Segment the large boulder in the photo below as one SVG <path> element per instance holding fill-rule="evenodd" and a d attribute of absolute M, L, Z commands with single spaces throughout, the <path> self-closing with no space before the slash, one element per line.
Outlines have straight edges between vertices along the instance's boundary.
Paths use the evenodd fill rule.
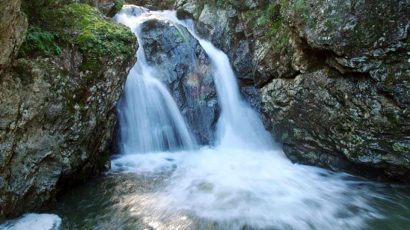
<path fill-rule="evenodd" d="M 209 59 L 206 53 L 195 38 L 183 26 L 164 20 L 153 19 L 145 22 L 141 25 L 141 36 L 142 44 L 148 64 L 155 67 L 158 71 L 156 73 L 156 77 L 166 84 L 177 103 L 183 115 L 200 143 L 207 144 L 213 142 L 213 135 L 218 116 L 218 105 L 216 91 L 213 79 L 211 64 Z"/>
<path fill-rule="evenodd" d="M 136 38 L 129 29 L 104 18 L 97 10 L 87 5 L 79 4 L 70 4 L 61 7 L 43 11 L 41 15 L 46 18 L 37 21 L 51 23 L 30 25 L 26 41 L 20 50 L 21 54 L 10 70 L 3 74 L 0 83 L 0 218 L 14 216 L 26 211 L 40 209 L 54 200 L 57 194 L 65 188 L 77 183 L 106 168 L 110 153 L 109 147 L 116 120 L 115 105 L 122 93 L 122 89 L 129 69 L 133 66 L 135 60 Z"/>
<path fill-rule="evenodd" d="M 313 0 L 305 2 L 291 1 L 281 6 L 284 19 L 291 27 L 296 38 L 301 40 L 299 55 L 294 53 L 293 67 L 303 73 L 292 80 L 274 80 L 263 89 L 263 110 L 268 124 L 285 145 L 285 151 L 294 160 L 312 164 L 317 164 L 336 169 L 344 169 L 399 181 L 407 181 L 410 177 L 410 140 L 408 134 L 410 130 L 410 113 L 408 109 L 410 105 L 410 69 L 408 40 L 410 24 L 409 16 L 410 12 L 408 3 L 401 1 L 386 2 L 382 1 L 328 1 Z M 331 71 L 316 70 L 323 68 Z"/>
<path fill-rule="evenodd" d="M 298 0 L 284 1 L 218 1 L 210 2 L 187 0 L 177 0 L 176 6 L 181 17 L 191 17 L 195 19 L 197 30 L 227 53 L 242 85 L 253 85 L 262 89 L 262 114 L 266 124 L 283 144 L 285 153 L 294 161 L 340 169 L 360 174 L 402 181 L 408 180 L 410 167 L 408 156 L 410 151 L 409 134 L 410 62 L 409 49 L 410 7 L 408 2 L 399 0 L 389 1 Z"/>
<path fill-rule="evenodd" d="M 399 180 L 405 180 L 409 178 L 410 159 L 408 134 L 410 130 L 409 122 L 410 114 L 408 110 L 400 108 L 398 104 L 386 96 L 377 89 L 371 79 L 344 76 L 336 71 L 329 69 L 321 69 L 310 73 L 298 75 L 295 79 L 275 79 L 262 89 L 262 111 L 269 126 L 280 142 L 284 144 L 284 150 L 292 161 L 323 166 L 338 170 L 342 169 L 364 175 L 375 177 L 382 177 Z"/>

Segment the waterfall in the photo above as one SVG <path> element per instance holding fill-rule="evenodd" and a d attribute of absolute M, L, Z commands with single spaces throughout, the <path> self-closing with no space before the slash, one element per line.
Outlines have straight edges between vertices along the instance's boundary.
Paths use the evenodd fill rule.
<path fill-rule="evenodd" d="M 130 27 L 137 36 L 140 46 L 137 52 L 138 62 L 131 71 L 128 77 L 125 90 L 125 96 L 120 104 L 119 109 L 122 142 L 122 153 L 137 153 L 180 149 L 185 150 L 192 149 L 195 143 L 174 101 L 164 85 L 154 77 L 156 70 L 146 64 L 143 45 L 138 25 L 150 19 L 155 18 L 165 19 L 186 27 L 199 42 L 211 60 L 213 68 L 213 75 L 222 112 L 219 118 L 216 131 L 216 146 L 223 146 L 228 148 L 273 149 L 273 142 L 270 135 L 265 129 L 258 115 L 241 97 L 237 81 L 227 55 L 215 47 L 209 42 L 196 35 L 191 21 L 181 21 L 176 18 L 175 11 L 150 12 L 141 7 L 129 6 L 116 16 L 117 21 Z"/>
<path fill-rule="evenodd" d="M 120 103 L 118 112 L 119 116 L 121 141 L 120 148 L 122 153 L 145 153 L 150 152 L 173 151 L 180 149 L 188 150 L 195 148 L 195 142 L 175 102 L 165 86 L 155 77 L 156 71 L 147 64 L 143 46 L 143 40 L 138 39 L 140 46 L 137 52 L 137 62 L 130 72 L 127 79 L 125 87 L 125 94 Z M 138 17 L 122 17 L 118 15 L 117 20 L 126 25 L 131 27 L 138 38 L 140 33 L 138 24 L 144 21 L 139 22 L 131 19 L 138 19 Z M 133 7 L 126 13 L 137 15 L 145 12 L 144 8 L 137 7 Z"/>
<path fill-rule="evenodd" d="M 171 216 L 178 213 L 219 223 L 229 229 L 240 229 L 246 225 L 252 228 L 297 229 L 363 229 L 366 225 L 366 220 L 377 217 L 378 213 L 367 202 L 372 193 L 345 174 L 334 173 L 324 169 L 294 164 L 289 161 L 278 146 L 274 144 L 270 135 L 264 128 L 258 115 L 241 97 L 235 76 L 226 54 L 216 48 L 209 42 L 198 37 L 189 21 L 179 21 L 174 11 L 151 11 L 133 6 L 126 6 L 114 19 L 130 27 L 139 39 L 138 62 L 129 74 L 125 90 L 125 95 L 119 107 L 123 153 L 111 163 L 113 171 L 123 171 L 146 175 L 169 173 L 170 177 L 163 188 L 150 196 L 144 196 L 144 205 L 139 204 L 138 208 L 151 215 L 155 223 L 160 223 L 166 212 Z M 213 70 L 213 76 L 217 91 L 219 104 L 221 111 L 216 130 L 216 141 L 214 145 L 197 147 L 188 127 L 175 102 L 163 84 L 155 78 L 157 70 L 146 63 L 143 50 L 143 42 L 139 29 L 140 23 L 153 18 L 163 20 L 186 27 L 198 41 L 209 57 Z"/>
<path fill-rule="evenodd" d="M 273 149 L 273 143 L 270 135 L 265 129 L 258 115 L 241 97 L 237 81 L 227 55 L 213 46 L 210 42 L 200 38 L 194 34 L 197 38 L 204 49 L 209 56 L 215 69 L 214 72 L 214 78 L 218 94 L 218 99 L 220 103 L 222 111 L 218 122 L 217 131 L 217 144 L 221 147 L 230 148 L 234 147 L 243 149 L 244 148 L 256 150 L 265 149 Z M 192 28 L 189 30 L 194 33 Z"/>

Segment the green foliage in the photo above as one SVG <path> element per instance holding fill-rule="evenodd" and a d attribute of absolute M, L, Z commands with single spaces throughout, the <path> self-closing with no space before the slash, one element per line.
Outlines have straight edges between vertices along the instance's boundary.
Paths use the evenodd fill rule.
<path fill-rule="evenodd" d="M 61 55 L 61 49 L 56 42 L 56 38 L 55 34 L 47 31 L 45 31 L 38 27 L 34 26 L 30 26 L 27 33 L 25 42 L 23 44 L 20 51 L 20 55 L 25 56 L 36 53 L 47 56 L 54 55 Z"/>
<path fill-rule="evenodd" d="M 114 3 L 114 8 L 115 12 L 119 12 L 122 8 L 125 3 L 125 1 L 123 0 L 116 0 Z"/>

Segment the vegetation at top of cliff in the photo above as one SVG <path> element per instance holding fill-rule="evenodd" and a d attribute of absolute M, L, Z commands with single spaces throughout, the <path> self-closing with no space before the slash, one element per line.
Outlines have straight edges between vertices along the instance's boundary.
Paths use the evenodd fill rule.
<path fill-rule="evenodd" d="M 129 29 L 122 25 L 116 23 L 105 17 L 95 8 L 89 5 L 72 0 L 41 0 L 37 1 L 24 1 L 23 8 L 29 18 L 30 27 L 26 41 L 23 47 L 20 51 L 20 56 L 40 55 L 45 56 L 59 55 L 62 49 L 67 48 L 71 49 L 77 47 L 83 55 L 82 70 L 88 70 L 95 71 L 99 70 L 103 58 L 111 58 L 121 56 L 129 58 L 134 54 L 134 50 L 130 49 L 130 44 L 136 43 L 136 38 Z M 116 7 L 121 9 L 124 0 L 117 0 Z"/>

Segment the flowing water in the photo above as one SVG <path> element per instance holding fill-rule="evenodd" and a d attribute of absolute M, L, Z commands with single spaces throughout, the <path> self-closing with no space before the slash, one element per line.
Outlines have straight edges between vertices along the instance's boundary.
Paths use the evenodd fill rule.
<path fill-rule="evenodd" d="M 149 19 L 156 18 L 185 26 L 199 42 L 210 58 L 221 111 L 217 126 L 215 146 L 200 146 L 196 144 L 175 102 L 165 86 L 155 77 L 156 69 L 148 65 L 145 59 L 142 44 L 137 52 L 138 62 L 130 72 L 125 89 L 125 95 L 119 106 L 121 133 L 121 154 L 112 159 L 112 170 L 103 176 L 64 195 L 55 212 L 62 217 L 62 229 L 407 229 L 410 225 L 410 200 L 409 189 L 374 183 L 342 173 L 336 173 L 323 169 L 291 163 L 264 128 L 259 116 L 241 97 L 234 73 L 229 63 L 228 57 L 209 42 L 199 38 L 188 21 L 179 21 L 172 11 L 154 12 L 128 5 L 114 18 L 119 22 L 129 26 L 139 38 L 139 43 L 143 44 L 140 34 L 139 25 Z"/>

